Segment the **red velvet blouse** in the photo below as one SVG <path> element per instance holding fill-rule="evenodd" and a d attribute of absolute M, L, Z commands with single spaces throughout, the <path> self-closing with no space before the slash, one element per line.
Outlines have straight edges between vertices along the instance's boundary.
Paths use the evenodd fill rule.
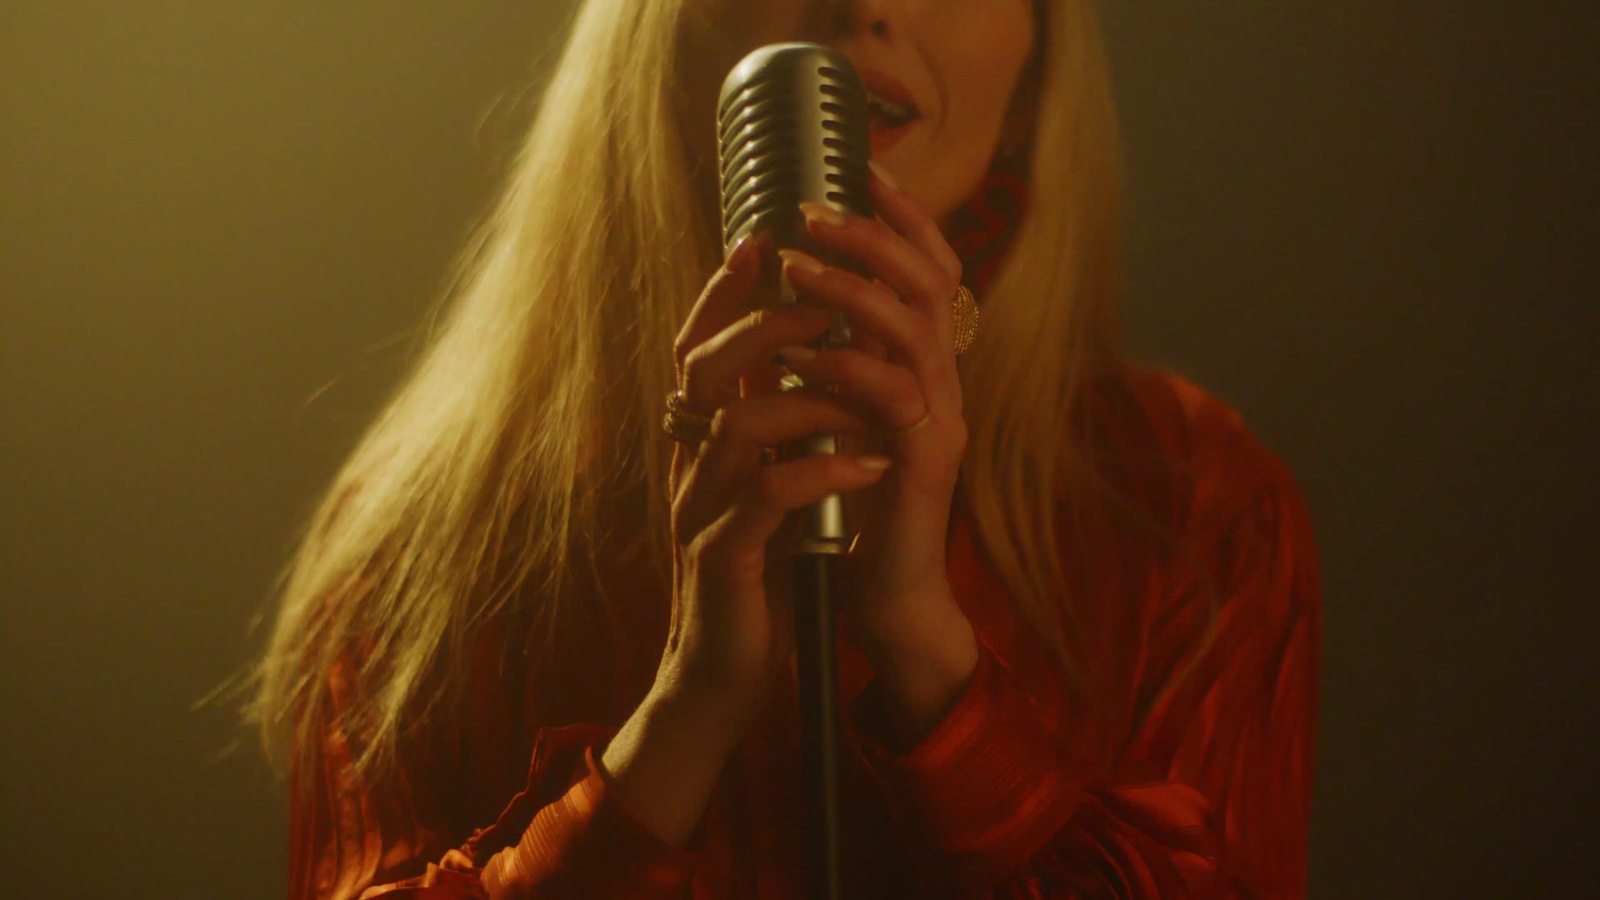
<path fill-rule="evenodd" d="M 947 555 L 950 584 L 981 640 L 976 671 L 944 719 L 905 753 L 895 753 L 878 740 L 870 669 L 859 650 L 842 639 L 840 689 L 847 713 L 842 782 L 844 872 L 850 897 L 1090 898 L 1304 897 L 1320 631 L 1320 585 L 1310 520 L 1292 476 L 1224 403 L 1172 373 L 1130 367 L 1101 393 L 1102 420 L 1119 445 L 1123 485 L 1180 535 L 1190 554 L 1135 558 L 1108 540 L 1063 562 L 1098 587 L 1079 607 L 1086 669 L 1098 674 L 1103 704 L 1084 703 L 1012 602 L 984 554 L 965 506 L 953 509 Z M 556 678 L 507 678 L 485 654 L 463 740 L 400 794 L 369 796 L 351 787 L 344 736 L 326 730 L 320 771 L 295 772 L 291 815 L 291 898 L 743 898 L 779 900 L 802 897 L 797 711 L 792 680 L 782 684 L 728 762 L 690 847 L 674 848 L 654 837 L 615 802 L 596 760 L 650 683 L 666 632 L 665 605 L 655 596 L 628 621 L 626 641 L 571 636 Z M 1213 603 L 1219 604 L 1216 637 L 1196 669 L 1172 691 L 1162 690 L 1200 644 Z M 350 689 L 337 674 L 331 687 L 336 701 Z"/>

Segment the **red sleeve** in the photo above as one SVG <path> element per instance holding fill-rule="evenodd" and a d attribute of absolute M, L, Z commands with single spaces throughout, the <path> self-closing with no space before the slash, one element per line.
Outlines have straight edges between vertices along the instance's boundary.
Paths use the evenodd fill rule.
<path fill-rule="evenodd" d="M 615 729 L 582 725 L 541 731 L 527 789 L 517 795 L 495 826 L 474 836 L 465 849 L 468 859 L 486 859 L 480 877 L 488 898 L 558 897 L 565 898 L 625 897 L 648 900 L 682 897 L 691 875 L 704 858 L 707 830 L 704 818 L 686 849 L 667 844 L 615 802 L 610 779 L 597 762 Z M 552 778 L 552 772 L 571 772 L 567 779 Z M 569 783 L 563 792 L 550 787 Z"/>
<path fill-rule="evenodd" d="M 989 645 L 981 644 L 978 667 L 952 709 L 914 748 L 896 755 L 872 734 L 874 692 L 870 686 L 849 709 L 851 737 L 882 785 L 932 894 L 979 898 L 1299 898 L 1304 896 L 1320 613 L 1320 587 L 1308 516 L 1293 482 L 1279 478 L 1248 507 L 1210 529 L 1198 525 L 1196 536 L 1217 578 L 1220 629 L 1210 650 L 1182 689 L 1157 699 L 1109 778 L 1087 779 L 1069 768 L 1057 739 L 1040 723 L 1063 718 L 1035 706 L 1036 700 Z M 1165 650 L 1195 649 L 1193 622 L 1178 614 L 1149 636 L 1138 690 L 1145 697 L 1171 675 Z"/>
<path fill-rule="evenodd" d="M 440 834 L 421 825 L 407 791 L 393 792 L 381 798 L 358 789 L 347 775 L 350 755 L 346 738 L 329 728 L 310 794 L 295 792 L 291 801 L 291 900 L 369 900 L 495 900 L 540 897 L 625 897 L 647 900 L 680 896 L 703 854 L 707 834 L 704 822 L 685 850 L 664 843 L 613 801 L 608 780 L 596 759 L 616 729 L 590 724 L 541 729 L 534 748 L 526 787 L 513 797 L 494 824 L 476 831 L 464 845 L 452 849 Z M 334 697 L 343 696 L 342 678 L 335 673 Z M 290 779 L 299 786 L 299 772 Z"/>

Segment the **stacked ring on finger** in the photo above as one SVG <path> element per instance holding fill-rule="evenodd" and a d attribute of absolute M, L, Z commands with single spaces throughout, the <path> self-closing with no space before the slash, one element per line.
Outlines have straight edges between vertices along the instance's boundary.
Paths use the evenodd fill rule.
<path fill-rule="evenodd" d="M 673 390 L 667 397 L 663 428 L 672 439 L 681 443 L 698 445 L 708 437 L 712 421 L 711 417 L 689 409 L 680 390 Z"/>
<path fill-rule="evenodd" d="M 888 436 L 897 438 L 904 437 L 920 429 L 931 421 L 931 410 L 925 412 L 918 420 L 907 426 L 888 432 Z"/>
<path fill-rule="evenodd" d="M 712 419 L 687 407 L 680 390 L 676 390 L 668 394 L 666 403 L 667 411 L 663 420 L 663 428 L 672 439 L 680 443 L 695 445 L 703 443 L 709 436 Z M 762 463 L 766 465 L 774 464 L 781 459 L 776 447 L 761 447 Z"/>

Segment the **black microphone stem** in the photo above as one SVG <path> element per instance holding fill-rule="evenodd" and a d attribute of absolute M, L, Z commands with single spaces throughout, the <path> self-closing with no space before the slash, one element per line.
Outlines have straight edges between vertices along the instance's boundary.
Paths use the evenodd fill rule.
<path fill-rule="evenodd" d="M 831 591 L 832 555 L 819 553 L 797 555 L 795 562 L 796 669 L 802 742 L 801 753 L 806 802 L 807 865 L 807 897 L 813 900 L 836 900 L 840 899 L 838 763 L 838 712 L 836 643 Z"/>

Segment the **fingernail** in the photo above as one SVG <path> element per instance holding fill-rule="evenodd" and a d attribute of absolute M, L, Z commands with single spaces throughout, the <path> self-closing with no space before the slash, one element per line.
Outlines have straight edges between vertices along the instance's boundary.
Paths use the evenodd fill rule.
<path fill-rule="evenodd" d="M 888 187 L 895 190 L 899 190 L 899 184 L 888 174 L 887 170 L 874 160 L 868 160 L 869 169 Z"/>
<path fill-rule="evenodd" d="M 770 245 L 770 231 L 765 229 L 745 235 L 735 248 L 733 256 L 739 257 L 737 264 L 741 266 L 760 259 L 762 255 Z"/>
<path fill-rule="evenodd" d="M 801 345 L 793 345 L 780 348 L 777 352 L 778 356 L 787 361 L 806 361 L 816 358 L 817 353 L 814 349 Z"/>
<path fill-rule="evenodd" d="M 843 213 L 825 204 L 808 201 L 799 204 L 799 208 L 809 222 L 819 222 L 836 227 L 843 226 L 847 220 Z"/>
<path fill-rule="evenodd" d="M 887 469 L 891 464 L 891 460 L 887 457 L 874 454 L 867 454 L 856 458 L 857 464 L 866 469 L 877 471 L 881 471 Z"/>
<path fill-rule="evenodd" d="M 784 249 L 779 251 L 780 256 L 788 266 L 792 266 L 810 275 L 819 275 L 825 271 L 826 267 L 818 260 L 806 253 L 791 249 Z"/>
<path fill-rule="evenodd" d="M 728 268 L 733 269 L 742 267 L 749 257 L 754 246 L 754 235 L 745 235 L 736 245 L 728 257 L 726 264 Z"/>

